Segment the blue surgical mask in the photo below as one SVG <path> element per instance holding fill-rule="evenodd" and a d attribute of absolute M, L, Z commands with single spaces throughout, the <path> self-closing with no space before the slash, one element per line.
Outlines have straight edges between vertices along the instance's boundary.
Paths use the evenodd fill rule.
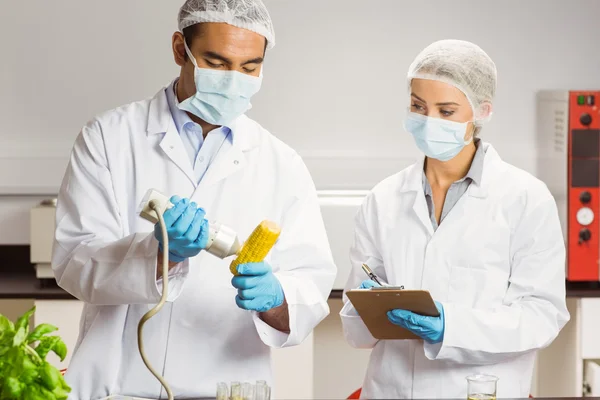
<path fill-rule="evenodd" d="M 443 161 L 447 161 L 453 158 L 467 145 L 473 140 L 472 136 L 468 141 L 464 140 L 468 124 L 451 121 L 438 118 L 434 118 L 412 112 L 408 112 L 404 125 L 405 129 L 412 134 L 418 148 L 428 157 Z"/>
<path fill-rule="evenodd" d="M 227 125 L 251 108 L 250 100 L 260 89 L 262 82 L 262 72 L 260 77 L 251 76 L 235 71 L 225 71 L 199 68 L 196 61 L 186 43 L 185 49 L 195 68 L 194 77 L 196 89 L 196 93 L 178 104 L 179 108 L 192 114 L 212 125 Z"/>

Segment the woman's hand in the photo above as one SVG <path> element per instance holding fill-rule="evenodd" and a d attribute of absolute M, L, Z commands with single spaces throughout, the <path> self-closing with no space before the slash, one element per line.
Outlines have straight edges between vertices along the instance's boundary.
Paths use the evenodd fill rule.
<path fill-rule="evenodd" d="M 420 315 L 407 310 L 397 309 L 388 312 L 387 314 L 389 321 L 410 331 L 423 339 L 429 343 L 434 344 L 439 343 L 443 341 L 445 324 L 443 305 L 436 301 L 435 303 L 440 315 L 437 317 L 432 317 Z"/>

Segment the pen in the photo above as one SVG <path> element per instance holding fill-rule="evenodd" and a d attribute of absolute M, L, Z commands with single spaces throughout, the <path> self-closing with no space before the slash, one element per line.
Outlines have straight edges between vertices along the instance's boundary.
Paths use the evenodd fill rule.
<path fill-rule="evenodd" d="M 369 265 L 367 265 L 363 263 L 362 266 L 363 271 L 369 276 L 369 278 L 381 286 L 386 286 L 380 282 L 378 278 L 368 266 Z"/>

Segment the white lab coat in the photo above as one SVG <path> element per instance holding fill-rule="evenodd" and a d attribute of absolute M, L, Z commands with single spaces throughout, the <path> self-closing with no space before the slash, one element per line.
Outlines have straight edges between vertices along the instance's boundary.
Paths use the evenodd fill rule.
<path fill-rule="evenodd" d="M 268 380 L 271 385 L 270 349 L 300 344 L 329 312 L 327 301 L 336 273 L 313 181 L 299 155 L 244 115 L 232 123 L 233 145 L 229 150 L 219 153 L 198 186 L 189 159 L 170 114 L 164 88 L 155 97 L 109 111 L 88 123 L 77 138 L 58 198 L 57 224 L 53 258 L 53 266 L 59 286 L 86 303 L 81 321 L 79 338 L 66 377 L 73 390 L 70 399 L 89 400 L 113 394 L 158 398 L 161 386 L 144 365 L 137 349 L 137 324 L 142 316 L 159 301 L 162 285 L 156 279 L 158 243 L 154 237 L 152 224 L 138 216 L 138 208 L 147 189 L 154 188 L 165 194 L 188 197 L 207 210 L 207 218 L 217 220 L 235 229 L 243 241 L 263 219 L 273 220 L 283 228 L 280 238 L 267 259 L 281 283 L 288 304 L 291 332 L 288 336 L 268 326 L 254 313 L 239 309 L 235 303 L 236 290 L 231 286 L 230 259 L 221 260 L 205 252 L 181 264 L 170 272 L 168 304 L 144 326 L 145 349 L 152 365 L 165 376 L 177 397 L 215 397 L 217 382 Z"/>
<path fill-rule="evenodd" d="M 565 249 L 555 201 L 544 184 L 529 174 L 502 161 L 490 144 L 484 144 L 486 152 L 481 185 L 472 184 L 434 233 L 422 185 L 423 160 L 378 184 L 366 198 L 356 217 L 355 241 L 351 249 L 352 272 L 345 289 L 357 288 L 366 277 L 359 265 L 369 259 L 377 274 L 392 285 L 404 285 L 406 289 L 429 290 L 433 298 L 443 304 L 445 312 L 445 335 L 442 343 L 433 345 L 417 340 L 375 340 L 346 297 L 341 314 L 345 337 L 355 348 L 373 348 L 362 392 L 362 398 L 466 398 L 467 384 L 465 377 L 475 373 L 493 374 L 499 377 L 497 397 L 525 398 L 529 393 L 536 351 L 549 345 L 569 319 L 565 297 Z"/>

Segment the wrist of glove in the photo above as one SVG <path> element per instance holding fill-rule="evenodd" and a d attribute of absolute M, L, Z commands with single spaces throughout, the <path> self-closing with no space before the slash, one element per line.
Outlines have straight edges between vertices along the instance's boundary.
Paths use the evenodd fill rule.
<path fill-rule="evenodd" d="M 284 293 L 281 285 L 277 277 L 273 274 L 271 266 L 264 261 L 259 263 L 250 263 L 238 265 L 238 275 L 232 278 L 232 284 L 238 291 L 236 298 L 236 304 L 242 309 L 260 312 L 265 312 L 282 305 L 284 301 Z"/>
<path fill-rule="evenodd" d="M 435 303 L 440 315 L 437 317 L 432 317 L 420 315 L 406 310 L 397 309 L 387 312 L 388 320 L 392 323 L 408 330 L 415 334 L 430 344 L 434 344 L 442 342 L 444 337 L 445 322 L 443 305 L 436 301 Z"/>
<path fill-rule="evenodd" d="M 382 287 L 378 283 L 370 279 L 368 280 L 363 281 L 359 287 L 361 289 L 368 289 L 374 287 Z"/>
<path fill-rule="evenodd" d="M 209 226 L 208 222 L 205 218 L 205 212 L 202 208 L 198 208 L 195 202 L 191 202 L 187 199 L 183 199 L 177 196 L 173 196 L 170 200 L 174 206 L 165 212 L 163 215 L 164 222 L 166 227 L 169 244 L 169 261 L 178 263 L 195 256 L 207 246 L 209 237 Z M 154 230 L 154 234 L 159 243 L 159 248 L 162 253 L 164 247 L 161 226 L 157 223 Z"/>
<path fill-rule="evenodd" d="M 173 253 L 174 252 L 169 251 L 169 253 L 168 257 L 170 262 L 173 262 L 180 263 L 186 260 L 187 258 L 188 257 L 183 257 Z M 164 253 L 164 251 L 162 243 L 159 242 L 159 251 L 162 253 Z"/>

